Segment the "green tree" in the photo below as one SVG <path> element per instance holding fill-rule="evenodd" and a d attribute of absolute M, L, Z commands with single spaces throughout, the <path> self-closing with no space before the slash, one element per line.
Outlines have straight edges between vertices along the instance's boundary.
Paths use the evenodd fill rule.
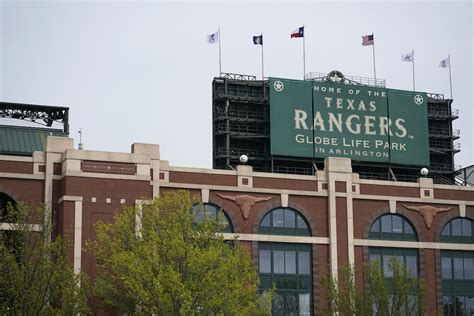
<path fill-rule="evenodd" d="M 71 261 L 65 254 L 66 247 L 64 241 L 60 236 L 51 239 L 51 222 L 45 207 L 39 207 L 21 204 L 15 206 L 9 205 L 7 210 L 2 210 L 2 216 L 0 222 L 8 223 L 9 229 L 0 231 L 0 315 L 68 315 L 87 314 L 89 310 L 87 303 L 88 286 L 85 274 L 75 274 L 71 265 Z"/>
<path fill-rule="evenodd" d="M 327 315 L 333 315 L 337 313 L 341 315 L 372 315 L 375 308 L 379 316 L 406 315 L 412 316 L 419 315 L 424 315 L 426 311 L 426 286 L 423 280 L 414 276 L 407 268 L 394 257 L 390 261 L 390 267 L 392 274 L 391 279 L 386 277 L 379 261 L 373 261 L 367 264 L 363 267 L 364 275 L 364 282 L 363 286 L 357 286 L 355 279 L 355 272 L 353 266 L 346 266 L 339 270 L 337 278 L 330 274 L 322 278 L 322 285 L 326 292 L 326 299 L 327 303 L 324 312 Z"/>
<path fill-rule="evenodd" d="M 117 214 L 114 223 L 106 223 L 100 222 L 96 224 L 97 238 L 89 243 L 90 250 L 96 257 L 99 275 L 94 284 L 94 294 L 101 307 L 114 309 L 127 314 L 182 315 L 260 315 L 268 313 L 268 304 L 260 300 L 258 292 L 258 277 L 247 251 L 239 246 L 236 241 L 231 244 L 225 242 L 220 232 L 223 228 L 221 221 L 205 216 L 203 221 L 198 222 L 197 218 L 203 218 L 203 214 L 194 214 L 190 211 L 196 202 L 187 191 L 169 192 L 139 208 L 127 208 Z"/>

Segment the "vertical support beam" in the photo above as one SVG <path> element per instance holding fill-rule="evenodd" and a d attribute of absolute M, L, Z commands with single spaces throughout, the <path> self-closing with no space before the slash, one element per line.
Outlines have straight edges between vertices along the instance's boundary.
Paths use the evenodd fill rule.
<path fill-rule="evenodd" d="M 69 236 L 70 232 L 73 243 L 72 259 L 73 265 L 73 269 L 75 273 L 79 273 L 81 271 L 82 249 L 82 236 L 83 208 L 83 196 L 68 196 L 66 195 L 61 197 L 58 201 L 59 205 L 63 204 L 61 217 L 63 218 L 62 228 L 62 233 Z M 74 211 L 73 215 L 71 211 Z"/>
<path fill-rule="evenodd" d="M 354 241 L 354 231 L 353 208 L 353 201 L 352 178 L 352 174 L 346 174 L 346 190 L 347 196 L 346 200 L 347 214 L 347 218 L 348 252 L 348 260 L 350 265 L 352 266 L 355 264 Z"/>
<path fill-rule="evenodd" d="M 75 273 L 79 273 L 81 271 L 82 237 L 82 217 L 83 211 L 82 207 L 83 201 L 81 196 L 79 199 L 75 201 L 75 210 L 74 219 L 75 217 L 74 226 L 74 255 L 73 268 Z"/>
<path fill-rule="evenodd" d="M 337 276 L 338 267 L 337 244 L 337 230 L 336 207 L 336 197 L 335 180 L 332 174 L 328 173 L 328 204 L 329 208 L 328 213 L 329 222 L 330 252 L 330 266 L 332 276 Z"/>
<path fill-rule="evenodd" d="M 346 213 L 342 217 L 346 216 L 347 220 L 346 225 L 347 229 L 341 228 L 340 232 L 342 235 L 347 234 L 347 238 L 349 243 L 348 248 L 348 254 L 349 262 L 354 261 L 353 223 L 352 189 L 352 175 L 351 160 L 346 158 L 341 158 L 329 157 L 325 159 L 325 168 L 326 178 L 328 182 L 328 214 L 329 224 L 330 246 L 330 268 L 333 276 L 337 276 L 338 270 L 338 238 L 337 211 L 336 182 L 346 182 L 345 189 L 347 195 L 346 202 Z M 345 260 L 345 255 L 343 255 L 343 260 Z"/>

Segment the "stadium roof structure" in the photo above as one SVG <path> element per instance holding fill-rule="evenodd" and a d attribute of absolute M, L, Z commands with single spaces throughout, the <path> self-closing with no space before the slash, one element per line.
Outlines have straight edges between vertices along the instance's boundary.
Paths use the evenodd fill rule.
<path fill-rule="evenodd" d="M 69 132 L 69 108 L 65 107 L 49 106 L 28 104 L 4 102 L 0 102 L 0 119 L 14 119 L 41 125 L 41 127 L 34 127 L 28 126 L 0 124 L 0 154 L 5 155 L 12 155 L 31 156 L 34 151 L 44 151 L 47 136 L 68 136 Z M 56 123 L 62 125 L 62 128 L 55 128 Z"/>

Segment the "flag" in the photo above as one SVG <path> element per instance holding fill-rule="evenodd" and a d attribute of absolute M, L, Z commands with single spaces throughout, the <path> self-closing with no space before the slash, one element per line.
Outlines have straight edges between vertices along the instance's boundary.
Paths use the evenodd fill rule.
<path fill-rule="evenodd" d="M 292 32 L 290 36 L 292 38 L 299 38 L 304 37 L 304 26 L 302 27 L 300 27 Z"/>
<path fill-rule="evenodd" d="M 450 61 L 449 57 L 446 58 L 440 61 L 439 67 L 444 68 L 449 67 L 450 65 Z"/>
<path fill-rule="evenodd" d="M 401 54 L 401 60 L 407 62 L 413 62 L 413 56 L 414 58 L 413 50 L 412 52 L 404 54 Z"/>
<path fill-rule="evenodd" d="M 253 36 L 253 43 L 256 45 L 263 45 L 263 34 L 259 36 Z"/>
<path fill-rule="evenodd" d="M 365 46 L 374 45 L 374 35 L 372 34 L 370 35 L 366 35 L 362 36 L 362 46 Z"/>
<path fill-rule="evenodd" d="M 207 35 L 207 41 L 210 45 L 211 44 L 219 43 L 220 31 L 217 32 L 209 35 Z"/>

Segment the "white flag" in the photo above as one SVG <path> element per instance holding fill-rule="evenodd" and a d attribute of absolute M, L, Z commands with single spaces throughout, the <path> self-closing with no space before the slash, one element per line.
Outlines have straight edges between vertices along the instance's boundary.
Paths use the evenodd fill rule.
<path fill-rule="evenodd" d="M 207 35 L 207 41 L 210 45 L 211 44 L 219 43 L 220 31 L 217 32 L 209 35 Z"/>
<path fill-rule="evenodd" d="M 401 60 L 407 62 L 413 62 L 413 56 L 414 58 L 413 50 L 412 52 L 404 54 L 401 54 Z"/>
<path fill-rule="evenodd" d="M 446 58 L 440 61 L 439 67 L 444 68 L 449 67 L 450 65 L 450 61 L 449 57 Z"/>

